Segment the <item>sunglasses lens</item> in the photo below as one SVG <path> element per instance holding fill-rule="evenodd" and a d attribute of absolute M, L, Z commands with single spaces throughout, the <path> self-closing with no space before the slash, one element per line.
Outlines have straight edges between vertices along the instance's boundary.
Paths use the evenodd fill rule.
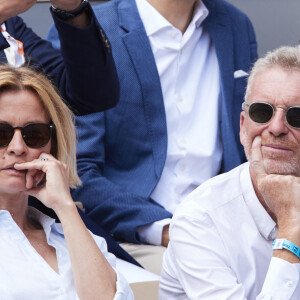
<path fill-rule="evenodd" d="M 296 128 L 300 128 L 300 107 L 292 107 L 288 109 L 286 113 L 286 119 L 289 125 Z"/>
<path fill-rule="evenodd" d="M 0 124 L 0 147 L 4 147 L 8 145 L 10 142 L 14 134 L 14 130 L 13 129 L 10 125 L 6 124 Z"/>
<path fill-rule="evenodd" d="M 51 130 L 49 125 L 45 124 L 30 124 L 26 126 L 22 129 L 23 138 L 27 146 L 33 148 L 40 148 L 46 145 L 49 141 L 51 137 Z"/>
<path fill-rule="evenodd" d="M 252 120 L 257 123 L 266 123 L 271 120 L 271 119 L 273 115 L 273 110 L 272 106 L 265 103 L 254 103 L 250 105 L 249 110 L 249 115 Z"/>

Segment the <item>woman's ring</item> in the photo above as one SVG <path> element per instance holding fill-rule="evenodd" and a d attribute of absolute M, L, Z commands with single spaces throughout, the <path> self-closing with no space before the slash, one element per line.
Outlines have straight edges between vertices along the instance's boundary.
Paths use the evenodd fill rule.
<path fill-rule="evenodd" d="M 44 157 L 41 157 L 40 160 L 43 161 L 48 161 L 48 159 Z"/>

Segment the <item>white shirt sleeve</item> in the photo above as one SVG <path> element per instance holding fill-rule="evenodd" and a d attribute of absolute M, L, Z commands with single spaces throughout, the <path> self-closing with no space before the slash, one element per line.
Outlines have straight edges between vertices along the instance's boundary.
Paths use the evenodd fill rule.
<path fill-rule="evenodd" d="M 137 230 L 141 242 L 153 245 L 161 245 L 163 227 L 169 224 L 170 224 L 171 219 L 167 218 L 147 225 L 138 227 Z"/>
<path fill-rule="evenodd" d="M 207 300 L 226 299 L 246 299 L 244 290 L 242 285 L 237 282 L 236 276 L 229 266 L 230 264 L 225 247 L 213 223 L 206 213 L 196 219 L 182 216 L 173 219 L 170 228 L 170 241 L 166 252 L 164 258 L 160 284 L 160 299 L 203 299 Z"/>
<path fill-rule="evenodd" d="M 196 219 L 190 217 L 182 216 L 173 219 L 170 228 L 170 242 L 164 258 L 160 284 L 160 299 L 189 299 L 194 300 L 198 299 L 213 300 L 217 299 L 228 300 L 251 300 L 256 299 L 263 300 L 300 300 L 299 291 L 295 291 L 299 278 L 299 264 L 291 264 L 280 259 L 272 258 L 267 274 L 265 278 L 262 290 L 254 291 L 250 297 L 246 295 L 245 288 L 238 278 L 236 273 L 231 269 L 231 259 L 236 259 L 237 253 L 228 253 L 221 237 L 211 218 L 208 214 L 204 213 Z M 250 274 L 249 270 L 243 270 Z"/>
<path fill-rule="evenodd" d="M 264 283 L 262 290 L 258 298 L 260 300 L 266 300 L 277 299 L 281 300 L 290 299 L 299 299 L 299 296 L 293 296 L 296 288 L 299 281 L 300 268 L 300 264 L 292 264 L 280 258 L 272 257 L 268 272 L 266 277 Z"/>

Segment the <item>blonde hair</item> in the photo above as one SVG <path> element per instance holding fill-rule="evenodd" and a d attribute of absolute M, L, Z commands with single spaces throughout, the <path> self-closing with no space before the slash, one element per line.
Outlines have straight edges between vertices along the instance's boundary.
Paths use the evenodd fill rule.
<path fill-rule="evenodd" d="M 69 185 L 72 189 L 81 184 L 81 182 L 78 176 L 76 166 L 76 135 L 74 123 L 74 115 L 64 102 L 50 81 L 43 75 L 27 67 L 14 68 L 8 65 L 0 65 L 0 94 L 7 91 L 14 91 L 29 90 L 35 93 L 38 97 L 43 105 L 44 108 L 49 115 L 52 123 L 55 125 L 55 138 L 52 138 L 51 154 L 59 160 L 68 166 L 69 178 Z"/>
<path fill-rule="evenodd" d="M 300 71 L 300 46 L 294 46 L 296 47 L 288 46 L 283 46 L 281 47 L 269 52 L 263 57 L 257 60 L 254 65 L 250 73 L 246 90 L 245 98 L 246 102 L 249 99 L 254 78 L 259 73 L 265 71 L 270 68 L 275 67 L 279 67 L 287 71 Z"/>

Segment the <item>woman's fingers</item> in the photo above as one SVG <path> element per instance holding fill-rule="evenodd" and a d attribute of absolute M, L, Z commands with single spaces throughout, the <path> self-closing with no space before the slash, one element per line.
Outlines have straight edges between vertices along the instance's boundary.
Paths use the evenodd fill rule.
<path fill-rule="evenodd" d="M 57 207 L 61 204 L 64 204 L 65 199 L 69 199 L 70 195 L 68 175 L 68 169 L 66 165 L 59 161 L 51 155 L 46 153 L 42 153 L 38 158 L 32 161 L 18 164 L 15 164 L 14 167 L 19 170 L 27 170 L 26 177 L 26 186 L 28 194 L 36 197 L 47 206 L 51 208 Z M 44 186 L 38 186 L 38 183 L 40 183 L 44 176 L 46 181 Z"/>
<path fill-rule="evenodd" d="M 34 159 L 33 161 L 21 163 L 16 163 L 13 167 L 19 170 L 26 170 L 24 169 L 32 170 L 36 169 L 39 170 L 43 170 L 47 164 L 48 161 L 51 161 L 56 160 L 52 155 L 44 153 L 42 153 L 39 157 L 38 159 Z"/>
<path fill-rule="evenodd" d="M 33 188 L 35 185 L 34 177 L 36 173 L 36 170 L 28 170 L 26 173 L 26 188 L 29 189 Z"/>

